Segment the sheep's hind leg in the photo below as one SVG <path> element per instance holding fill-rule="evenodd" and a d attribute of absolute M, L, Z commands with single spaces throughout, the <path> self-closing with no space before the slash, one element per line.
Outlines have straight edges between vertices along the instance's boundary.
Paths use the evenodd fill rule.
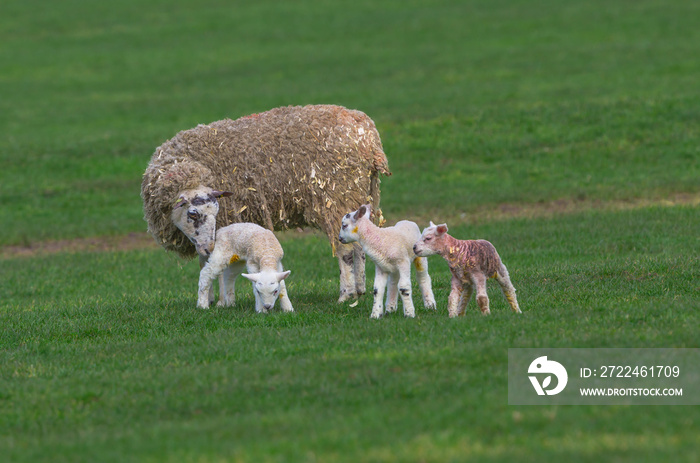
<path fill-rule="evenodd" d="M 420 291 L 422 296 L 423 304 L 426 309 L 436 309 L 436 304 L 434 295 L 432 289 L 432 285 L 430 276 L 428 272 L 428 262 L 426 257 L 416 257 L 413 262 L 416 268 L 416 277 Z"/>
<path fill-rule="evenodd" d="M 386 309 L 385 309 L 387 313 L 392 313 L 396 311 L 398 307 L 398 283 L 399 277 L 398 273 L 388 275 L 387 291 L 386 304 Z"/>
<path fill-rule="evenodd" d="M 245 265 L 241 263 L 241 264 L 234 263 L 228 266 L 223 272 L 220 278 L 220 296 L 217 306 L 222 307 L 230 307 L 235 305 L 235 283 L 238 276 L 243 272 Z"/>
<path fill-rule="evenodd" d="M 366 290 L 366 273 L 365 268 L 366 258 L 361 246 L 357 243 L 353 243 L 353 267 L 354 273 L 356 294 L 358 297 L 365 294 Z"/>
<path fill-rule="evenodd" d="M 516 313 L 521 313 L 517 300 L 516 295 L 516 291 L 514 287 L 511 282 L 508 272 L 505 266 L 501 264 L 496 274 L 496 279 L 500 286 L 503 293 L 511 307 L 512 311 Z"/>
<path fill-rule="evenodd" d="M 356 287 L 356 281 L 354 271 L 354 248 L 353 244 L 344 244 L 340 243 L 337 248 L 338 259 L 340 270 L 340 296 L 337 303 L 342 303 L 357 298 Z"/>
<path fill-rule="evenodd" d="M 208 298 L 209 304 L 213 303 L 215 300 L 215 293 L 213 285 L 212 284 L 209 288 Z M 204 257 L 200 255 L 199 260 L 200 272 L 205 266 L 208 261 L 208 257 Z M 219 279 L 219 281 L 220 289 L 223 281 L 223 278 L 220 274 Z"/>

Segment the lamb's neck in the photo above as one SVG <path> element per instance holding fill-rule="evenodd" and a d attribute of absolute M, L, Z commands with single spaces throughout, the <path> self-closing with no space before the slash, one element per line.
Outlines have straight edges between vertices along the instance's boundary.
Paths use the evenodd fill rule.
<path fill-rule="evenodd" d="M 462 259 L 462 255 L 464 254 L 464 245 L 458 240 L 446 233 L 444 240 L 445 246 L 438 252 L 442 257 L 446 259 L 450 267 L 454 266 L 459 265 Z"/>
<path fill-rule="evenodd" d="M 278 260 L 274 257 L 270 256 L 266 256 L 260 259 L 259 267 L 261 272 L 265 270 L 276 271 L 278 270 Z"/>
<path fill-rule="evenodd" d="M 381 228 L 375 225 L 369 219 L 362 219 L 357 222 L 358 231 L 360 238 L 360 242 L 364 251 L 371 259 L 381 252 L 383 240 L 381 232 Z"/>

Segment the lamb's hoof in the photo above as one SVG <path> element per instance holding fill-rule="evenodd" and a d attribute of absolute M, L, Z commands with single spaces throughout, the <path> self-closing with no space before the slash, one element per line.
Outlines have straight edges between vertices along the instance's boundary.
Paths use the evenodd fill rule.
<path fill-rule="evenodd" d="M 392 306 L 394 307 L 387 307 L 386 310 L 387 313 L 392 313 L 397 311 L 397 306 Z"/>
<path fill-rule="evenodd" d="M 415 313 L 405 313 L 404 316 L 406 318 L 415 318 Z"/>
<path fill-rule="evenodd" d="M 433 300 L 433 302 L 429 302 L 424 305 L 425 309 L 430 310 L 436 310 L 436 304 Z"/>
<path fill-rule="evenodd" d="M 370 318 L 375 319 L 379 319 L 383 317 L 383 314 L 381 313 L 375 313 L 373 312 L 370 317 Z"/>

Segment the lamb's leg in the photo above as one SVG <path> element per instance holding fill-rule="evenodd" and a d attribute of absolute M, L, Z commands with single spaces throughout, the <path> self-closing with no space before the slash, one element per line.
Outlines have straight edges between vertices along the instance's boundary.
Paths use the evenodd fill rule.
<path fill-rule="evenodd" d="M 209 290 L 208 301 L 209 299 L 209 304 L 213 303 L 215 300 L 215 294 L 213 285 L 211 285 Z M 208 260 L 208 257 L 205 257 L 200 255 L 199 258 L 200 273 L 203 268 L 204 268 Z M 219 280 L 220 287 L 221 289 L 222 278 L 220 275 Z"/>
<path fill-rule="evenodd" d="M 463 285 L 460 279 L 453 276 L 451 282 L 451 291 L 448 298 L 448 315 L 452 318 L 458 316 L 459 312 L 459 304 L 461 295 L 463 291 Z"/>
<path fill-rule="evenodd" d="M 388 278 L 388 274 L 383 271 L 377 266 L 376 268 L 374 284 L 374 298 L 373 309 L 370 317 L 376 319 L 382 317 L 384 312 L 383 305 L 383 300 L 384 294 L 386 287 Z"/>
<path fill-rule="evenodd" d="M 357 295 L 356 290 L 356 281 L 354 271 L 354 249 L 353 244 L 345 244 L 339 243 L 336 249 L 337 251 L 340 270 L 340 296 L 337 303 L 342 303 L 352 299 L 356 299 Z"/>
<path fill-rule="evenodd" d="M 489 305 L 489 301 L 487 293 L 486 282 L 486 276 L 483 274 L 472 274 L 472 281 L 476 289 L 476 297 L 478 305 L 483 315 L 490 315 Z"/>
<path fill-rule="evenodd" d="M 361 247 L 358 243 L 354 243 L 353 248 L 353 267 L 354 273 L 356 294 L 358 297 L 365 294 L 366 290 L 366 274 L 365 267 L 366 259 L 365 254 Z"/>
<path fill-rule="evenodd" d="M 398 306 L 398 286 L 399 276 L 396 272 L 396 274 L 389 274 L 388 279 L 387 289 L 386 306 L 386 313 L 392 313 L 396 311 Z"/>
<path fill-rule="evenodd" d="M 198 302 L 197 306 L 204 309 L 209 308 L 210 302 L 210 297 L 213 281 L 219 276 L 227 266 L 226 262 L 221 262 L 215 259 L 209 259 L 200 272 L 198 296 Z"/>
<path fill-rule="evenodd" d="M 473 292 L 473 286 L 470 284 L 464 284 L 462 292 L 460 296 L 458 308 L 458 316 L 465 316 L 466 308 L 472 296 Z"/>
<path fill-rule="evenodd" d="M 293 312 L 294 310 L 291 301 L 290 301 L 286 287 L 285 280 L 280 280 L 280 290 L 279 297 L 281 309 L 285 312 Z M 278 272 L 283 272 L 284 270 L 281 262 L 278 266 Z"/>
<path fill-rule="evenodd" d="M 423 303 L 426 309 L 436 309 L 436 304 L 434 295 L 432 289 L 431 279 L 428 270 L 428 262 L 426 257 L 416 257 L 413 262 L 416 268 L 416 277 L 420 291 L 421 291 Z"/>
<path fill-rule="evenodd" d="M 409 260 L 400 265 L 399 270 L 399 285 L 398 285 L 401 296 L 405 317 L 414 318 L 415 316 L 415 310 L 412 299 L 411 288 L 411 282 L 410 278 L 411 272 L 411 265 Z"/>
<path fill-rule="evenodd" d="M 501 288 L 503 293 L 511 307 L 512 311 L 517 313 L 521 313 L 517 300 L 516 295 L 516 291 L 514 287 L 511 282 L 508 272 L 505 265 L 501 264 L 496 274 L 496 278 Z"/>
<path fill-rule="evenodd" d="M 220 281 L 220 297 L 217 306 L 224 307 L 230 307 L 235 305 L 235 283 L 238 276 L 243 272 L 245 265 L 241 263 L 235 263 L 229 265 L 223 272 Z"/>

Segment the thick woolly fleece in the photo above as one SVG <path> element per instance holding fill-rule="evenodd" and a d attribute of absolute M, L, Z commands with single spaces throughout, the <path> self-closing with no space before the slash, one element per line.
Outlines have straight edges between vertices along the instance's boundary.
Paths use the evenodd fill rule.
<path fill-rule="evenodd" d="M 335 253 L 336 234 L 344 213 L 368 202 L 378 209 L 380 201 L 379 174 L 391 175 L 375 123 L 362 112 L 331 105 L 278 108 L 234 120 L 227 119 L 180 132 L 157 148 L 144 174 L 141 193 L 148 230 L 166 250 L 177 252 L 183 259 L 196 256 L 194 244 L 171 222 L 171 211 L 181 192 L 203 186 L 217 190 L 234 192 L 231 197 L 220 200 L 217 229 L 232 223 L 250 222 L 259 224 L 269 229 L 282 229 L 311 226 L 321 229 L 328 237 Z M 377 220 L 381 220 L 381 212 L 377 209 Z"/>
<path fill-rule="evenodd" d="M 257 312 L 267 312 L 279 296 L 281 306 L 284 311 L 294 311 L 288 296 L 284 280 L 289 273 L 283 271 L 282 260 L 284 253 L 279 241 L 271 231 L 252 223 L 238 223 L 217 230 L 214 249 L 200 273 L 198 300 L 198 307 L 203 308 L 209 307 L 209 296 L 212 283 L 219 275 L 224 274 L 220 281 L 220 306 L 232 306 L 235 302 L 235 280 L 246 268 L 249 274 L 262 274 L 262 278 L 252 275 L 245 276 L 253 281 Z M 261 283 L 268 283 L 272 286 L 263 288 Z M 266 298 L 266 294 L 272 297 Z"/>

